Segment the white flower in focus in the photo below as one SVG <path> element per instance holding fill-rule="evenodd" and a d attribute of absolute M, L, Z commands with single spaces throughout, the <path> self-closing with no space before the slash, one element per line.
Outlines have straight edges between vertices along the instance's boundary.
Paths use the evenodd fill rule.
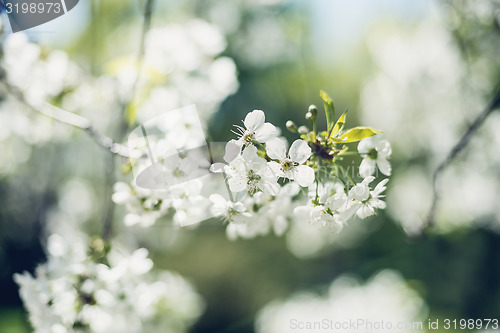
<path fill-rule="evenodd" d="M 242 154 L 235 159 L 228 165 L 224 169 L 229 178 L 228 183 L 230 190 L 234 192 L 248 191 L 252 195 L 259 191 L 262 191 L 275 196 L 279 191 L 279 186 L 277 182 L 277 178 L 267 164 L 265 159 L 257 155 L 257 148 L 254 146 L 249 146 L 244 149 Z"/>
<path fill-rule="evenodd" d="M 314 184 L 310 186 L 308 195 L 310 199 L 307 205 L 299 206 L 294 209 L 294 215 L 299 218 L 314 224 L 318 223 L 324 227 L 330 228 L 333 231 L 340 232 L 343 227 L 343 222 L 339 210 L 345 206 L 347 201 L 347 197 L 342 184 L 329 182 L 324 185 L 318 183 L 318 187 Z"/>
<path fill-rule="evenodd" d="M 294 214 L 299 218 L 305 219 L 314 224 L 318 223 L 323 227 L 328 228 L 335 232 L 340 232 L 343 227 L 343 224 L 339 218 L 339 215 L 334 212 L 329 208 L 322 205 L 318 205 L 316 206 L 299 206 L 294 209 Z"/>
<path fill-rule="evenodd" d="M 359 171 L 360 175 L 364 178 L 372 175 L 375 171 L 375 166 L 377 166 L 382 173 L 387 176 L 391 175 L 392 168 L 388 160 L 392 154 L 392 150 L 390 144 L 387 140 L 382 140 L 380 136 L 378 135 L 362 139 L 358 145 L 358 149 L 359 153 L 364 155 L 363 161 L 361 163 Z"/>
<path fill-rule="evenodd" d="M 267 163 L 277 176 L 287 178 L 291 180 L 295 180 L 300 186 L 305 187 L 309 186 L 314 182 L 315 176 L 314 171 L 311 167 L 301 164 L 305 163 L 312 153 L 311 149 L 306 142 L 300 139 L 294 141 L 289 150 L 288 155 L 286 153 L 286 147 L 284 142 L 280 138 L 276 138 L 266 143 L 267 154 L 270 158 L 280 162 L 272 161 Z"/>
<path fill-rule="evenodd" d="M 244 122 L 245 129 L 244 127 L 234 125 L 238 129 L 239 133 L 234 133 L 240 136 L 238 141 L 243 144 L 250 145 L 254 140 L 261 143 L 265 143 L 277 137 L 277 130 L 275 126 L 270 123 L 265 122 L 265 113 L 261 110 L 254 110 L 246 115 Z"/>
<path fill-rule="evenodd" d="M 388 179 L 383 180 L 371 191 L 368 185 L 376 178 L 372 176 L 369 176 L 350 190 L 348 195 L 349 199 L 347 206 L 342 212 L 342 219 L 347 220 L 355 214 L 362 219 L 375 214 L 375 209 L 386 209 L 386 204 L 384 201 L 380 200 L 382 192 L 385 191 Z"/>
<path fill-rule="evenodd" d="M 211 209 L 213 214 L 221 217 L 226 221 L 232 223 L 244 223 L 248 221 L 251 216 L 246 207 L 243 203 L 239 202 L 233 202 L 225 199 L 221 195 L 217 194 L 212 194 L 209 198 L 213 205 Z"/>

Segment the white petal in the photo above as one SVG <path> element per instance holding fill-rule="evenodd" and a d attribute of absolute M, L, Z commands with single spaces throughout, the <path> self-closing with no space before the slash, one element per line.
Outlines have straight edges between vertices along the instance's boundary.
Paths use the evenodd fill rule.
<path fill-rule="evenodd" d="M 363 219 L 374 214 L 375 212 L 374 208 L 370 205 L 369 204 L 365 204 L 360 207 L 356 213 L 359 218 Z"/>
<path fill-rule="evenodd" d="M 224 171 L 224 167 L 227 166 L 223 163 L 215 163 L 211 165 L 209 170 L 213 173 L 220 173 Z"/>
<path fill-rule="evenodd" d="M 245 161 L 241 158 L 237 158 L 230 163 L 229 166 L 225 167 L 225 170 L 228 175 L 232 176 L 236 174 L 241 175 L 239 176 L 245 175 L 247 174 L 246 165 Z"/>
<path fill-rule="evenodd" d="M 359 169 L 359 173 L 361 177 L 365 178 L 372 175 L 374 173 L 376 164 L 375 160 L 368 158 L 364 158 L 361 163 Z"/>
<path fill-rule="evenodd" d="M 276 196 L 279 194 L 280 188 L 279 184 L 277 183 L 276 179 L 267 179 L 262 182 L 262 185 L 259 185 L 259 188 L 264 191 L 264 193 L 274 196 Z"/>
<path fill-rule="evenodd" d="M 384 179 L 378 184 L 372 192 L 372 196 L 374 197 L 378 197 L 386 188 L 385 186 L 389 180 L 390 179 Z"/>
<path fill-rule="evenodd" d="M 270 123 L 264 123 L 263 125 L 258 128 L 255 132 L 255 137 L 256 141 L 263 143 L 267 142 L 277 137 L 278 132 L 277 131 L 276 127 Z"/>
<path fill-rule="evenodd" d="M 303 187 L 307 187 L 309 186 L 314 182 L 315 176 L 314 170 L 311 167 L 303 165 L 300 165 L 293 168 L 293 178 L 299 185 Z"/>
<path fill-rule="evenodd" d="M 366 185 L 367 186 L 376 178 L 373 176 L 369 176 L 365 178 L 362 182 L 362 184 Z"/>
<path fill-rule="evenodd" d="M 253 158 L 257 157 L 257 149 L 255 146 L 251 145 L 249 146 L 248 146 L 243 150 L 242 155 L 243 159 L 247 161 L 251 161 Z"/>
<path fill-rule="evenodd" d="M 377 165 L 380 171 L 385 175 L 390 176 L 392 171 L 392 168 L 390 163 L 387 159 L 381 158 L 379 157 L 377 160 Z"/>
<path fill-rule="evenodd" d="M 366 138 L 360 141 L 358 145 L 358 152 L 364 154 L 368 153 L 371 149 L 375 148 L 375 145 L 373 137 L 368 137 L 370 138 Z"/>
<path fill-rule="evenodd" d="M 378 153 L 378 157 L 380 158 L 381 157 L 386 159 L 391 156 L 392 152 L 392 149 L 389 142 L 386 140 L 382 140 L 377 144 L 376 149 Z"/>
<path fill-rule="evenodd" d="M 370 194 L 370 191 L 367 185 L 368 184 L 360 183 L 350 189 L 349 194 L 349 198 L 360 201 L 364 201 L 368 199 Z"/>
<path fill-rule="evenodd" d="M 245 127 L 253 132 L 254 131 L 265 123 L 265 115 L 263 111 L 261 110 L 254 110 L 246 115 L 244 122 Z"/>
<path fill-rule="evenodd" d="M 267 163 L 268 168 L 270 173 L 277 179 L 279 177 L 283 176 L 283 172 L 279 163 L 272 161 Z"/>
<path fill-rule="evenodd" d="M 374 207 L 375 208 L 381 209 L 385 209 L 386 207 L 386 203 L 383 201 L 379 199 L 373 199 L 369 201 L 370 205 Z"/>
<path fill-rule="evenodd" d="M 347 195 L 344 193 L 337 193 L 332 196 L 329 197 L 326 202 L 326 206 L 330 209 L 333 210 L 337 210 L 344 206 L 347 200 Z"/>
<path fill-rule="evenodd" d="M 343 222 L 344 222 L 351 218 L 357 211 L 361 206 L 362 204 L 358 202 L 355 202 L 347 208 L 341 212 L 340 211 L 339 220 Z"/>
<path fill-rule="evenodd" d="M 246 190 L 247 186 L 247 178 L 241 175 L 234 175 L 228 179 L 228 183 L 229 187 L 232 192 L 240 192 Z"/>
<path fill-rule="evenodd" d="M 230 140 L 226 145 L 225 150 L 225 154 L 223 158 L 227 163 L 229 163 L 235 159 L 239 154 L 241 150 L 241 148 L 240 144 L 237 144 L 235 140 Z"/>
<path fill-rule="evenodd" d="M 285 159 L 286 155 L 286 148 L 285 144 L 282 139 L 276 138 L 271 140 L 266 143 L 266 147 L 267 155 L 272 159 L 280 160 L 281 161 Z"/>
<path fill-rule="evenodd" d="M 291 159 L 295 162 L 301 164 L 305 162 L 311 155 L 312 153 L 311 149 L 307 143 L 303 140 L 299 139 L 294 141 L 289 150 L 289 154 Z"/>

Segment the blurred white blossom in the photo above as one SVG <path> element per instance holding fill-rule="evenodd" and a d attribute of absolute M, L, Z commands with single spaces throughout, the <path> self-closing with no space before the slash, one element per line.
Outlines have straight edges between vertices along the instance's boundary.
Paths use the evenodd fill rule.
<path fill-rule="evenodd" d="M 362 93 L 362 119 L 370 125 L 379 126 L 383 124 L 385 137 L 393 143 L 394 155 L 393 162 L 402 164 L 403 168 L 395 172 L 394 186 L 388 190 L 389 211 L 410 235 L 420 233 L 431 205 L 432 193 L 432 173 L 445 158 L 453 146 L 487 103 L 484 96 L 494 84 L 492 73 L 496 72 L 494 61 L 486 63 L 482 58 L 463 57 L 443 13 L 436 9 L 413 28 L 404 28 L 394 25 L 385 25 L 372 29 L 368 35 L 368 46 L 377 67 L 376 73 L 366 84 Z M 497 171 L 499 166 L 498 151 L 500 140 L 497 134 L 498 115 L 492 114 L 477 133 L 468 147 L 443 175 L 438 183 L 441 199 L 436 214 L 437 230 L 449 231 L 466 226 L 480 225 L 482 221 L 494 219 L 494 225 L 487 225 L 498 230 L 500 218 L 498 207 L 493 202 L 499 202 L 498 189 L 499 178 Z M 491 3 L 465 4 L 473 12 L 486 13 Z M 369 165 L 365 164 L 366 175 L 373 169 L 373 160 Z M 377 155 L 377 163 L 382 172 L 390 170 L 379 163 Z"/>
<path fill-rule="evenodd" d="M 425 328 L 427 309 L 425 303 L 415 291 L 408 287 L 403 279 L 396 271 L 384 270 L 373 277 L 364 284 L 360 284 L 357 280 L 347 276 L 340 277 L 331 284 L 326 294 L 320 295 L 310 292 L 300 292 L 295 294 L 283 301 L 274 301 L 264 307 L 258 315 L 256 322 L 256 331 L 260 333 L 293 332 L 300 330 L 311 332 L 335 331 L 350 332 L 371 332 L 397 330 L 397 332 L 413 332 L 419 323 Z M 385 327 L 381 329 L 382 321 L 392 328 Z"/>
<path fill-rule="evenodd" d="M 148 251 L 142 248 L 130 253 L 120 248 L 119 244 L 114 244 L 112 250 L 108 253 L 101 239 L 90 240 L 85 236 L 74 231 L 70 234 L 51 234 L 47 240 L 48 262 L 37 267 L 34 278 L 27 272 L 15 275 L 15 279 L 20 287 L 20 293 L 28 313 L 35 332 L 75 332 L 82 331 L 103 332 L 142 332 L 146 331 L 185 332 L 201 313 L 203 306 L 200 297 L 186 280 L 174 273 L 166 271 L 152 271 L 153 263 L 148 257 Z"/>

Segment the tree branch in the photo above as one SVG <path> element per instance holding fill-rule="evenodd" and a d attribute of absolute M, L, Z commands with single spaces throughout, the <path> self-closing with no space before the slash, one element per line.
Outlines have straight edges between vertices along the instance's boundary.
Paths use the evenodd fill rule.
<path fill-rule="evenodd" d="M 147 33 L 150 28 L 154 4 L 154 0 L 147 0 L 145 4 L 143 15 L 144 18 L 137 59 L 138 68 L 136 77 L 131 87 L 130 98 L 126 101 L 123 104 L 121 119 L 118 129 L 116 140 L 121 141 L 125 135 L 130 125 L 126 116 L 128 106 L 135 99 L 137 91 L 137 87 L 143 71 L 143 60 L 145 53 L 145 42 Z M 108 242 L 112 235 L 112 225 L 114 214 L 114 204 L 111 199 L 110 200 L 106 212 L 102 230 L 102 238 Z M 106 194 L 108 198 L 111 198 L 112 193 L 112 188 L 116 180 L 114 172 L 115 164 L 115 159 L 111 158 L 108 164 L 107 176 L 107 193 Z"/>
<path fill-rule="evenodd" d="M 428 229 L 433 227 L 435 223 L 435 215 L 440 198 L 439 193 L 438 182 L 441 175 L 446 168 L 451 165 L 451 164 L 460 152 L 465 149 L 473 136 L 489 115 L 500 106 L 500 89 L 492 99 L 485 109 L 478 116 L 451 150 L 445 160 L 439 165 L 434 174 L 432 183 L 433 185 L 433 199 L 431 207 L 429 211 L 426 223 L 424 229 Z"/>
<path fill-rule="evenodd" d="M 35 106 L 28 102 L 22 92 L 5 81 L 3 83 L 8 92 L 24 105 L 32 110 L 43 114 L 62 123 L 78 128 L 84 131 L 99 145 L 112 153 L 126 158 L 136 156 L 138 152 L 134 151 L 130 151 L 128 147 L 114 142 L 111 138 L 98 131 L 89 119 L 73 113 L 66 111 L 48 103 L 38 103 L 42 106 Z"/>

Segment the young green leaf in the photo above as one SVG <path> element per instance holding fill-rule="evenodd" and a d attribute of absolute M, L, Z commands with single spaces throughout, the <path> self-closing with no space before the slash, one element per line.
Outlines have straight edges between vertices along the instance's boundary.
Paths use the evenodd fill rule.
<path fill-rule="evenodd" d="M 327 127 L 328 132 L 330 132 L 334 125 L 335 113 L 334 105 L 332 100 L 324 91 L 320 91 L 320 96 L 322 99 L 324 103 L 325 113 L 326 113 Z"/>
<path fill-rule="evenodd" d="M 345 121 L 347 110 L 339 117 L 339 118 L 329 134 L 328 133 L 328 138 L 333 137 L 343 129 L 345 122 Z"/>
<path fill-rule="evenodd" d="M 342 135 L 340 138 L 341 141 L 345 143 L 354 142 L 362 140 L 362 139 L 370 137 L 377 134 L 382 133 L 382 131 L 379 131 L 372 128 L 366 127 L 356 127 L 348 130 L 344 133 Z"/>

